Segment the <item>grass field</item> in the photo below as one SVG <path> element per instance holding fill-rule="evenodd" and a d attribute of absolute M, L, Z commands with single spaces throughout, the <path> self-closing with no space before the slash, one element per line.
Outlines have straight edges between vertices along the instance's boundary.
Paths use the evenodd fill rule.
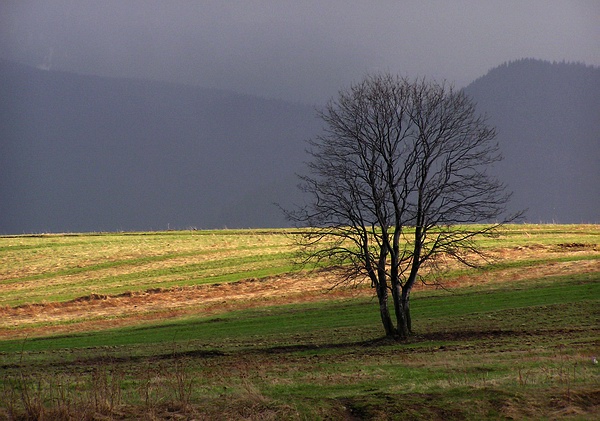
<path fill-rule="evenodd" d="M 330 288 L 337 278 L 334 271 L 305 272 L 292 264 L 294 232 L 243 230 L 64 235 L 12 236 L 0 238 L 0 419 L 19 419 L 463 419 L 597 419 L 600 415 L 600 365 L 593 362 L 600 360 L 600 225 L 516 225 L 507 227 L 498 238 L 480 243 L 496 260 L 480 270 L 451 267 L 441 276 L 445 288 L 421 285 L 414 291 L 412 307 L 416 335 L 405 344 L 383 340 L 376 302 L 368 284 Z"/>

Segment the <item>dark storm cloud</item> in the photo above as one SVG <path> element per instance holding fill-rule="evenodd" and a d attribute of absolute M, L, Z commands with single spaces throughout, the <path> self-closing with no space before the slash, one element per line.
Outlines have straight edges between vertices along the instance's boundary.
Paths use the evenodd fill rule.
<path fill-rule="evenodd" d="M 170 80 L 273 97 L 312 102 L 320 101 L 334 94 L 339 87 L 361 77 L 368 71 L 385 70 L 411 76 L 421 75 L 447 79 L 465 85 L 500 63 L 522 57 L 532 57 L 550 60 L 584 61 L 589 64 L 600 64 L 599 39 L 600 7 L 596 1 L 451 1 L 257 1 L 184 1 L 122 0 L 110 1 L 44 0 L 40 1 L 3 1 L 0 5 L 0 56 L 48 68 L 72 70 L 85 73 Z"/>

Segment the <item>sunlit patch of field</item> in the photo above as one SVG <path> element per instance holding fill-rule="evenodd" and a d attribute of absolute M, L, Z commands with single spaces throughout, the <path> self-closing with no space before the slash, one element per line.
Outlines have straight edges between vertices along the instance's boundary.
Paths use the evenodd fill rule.
<path fill-rule="evenodd" d="M 330 289 L 336 282 L 336 273 L 331 271 L 308 272 L 304 271 L 290 273 L 292 254 L 294 248 L 292 235 L 276 231 L 228 231 L 200 232 L 158 233 L 7 237 L 0 239 L 2 264 L 0 288 L 0 337 L 15 337 L 134 324 L 143 321 L 160 320 L 194 314 L 213 314 L 233 309 L 372 294 L 367 283 Z M 600 251 L 593 241 L 599 239 L 592 228 L 579 232 L 579 226 L 562 228 L 564 237 L 556 238 L 557 228 L 511 227 L 502 234 L 494 247 L 486 244 L 494 263 L 483 271 L 467 270 L 450 263 L 442 275 L 428 285 L 418 285 L 415 290 L 473 286 L 491 282 L 517 282 L 529 279 L 600 271 Z M 14 261 L 19 261 L 25 267 L 20 271 L 14 267 Z"/>
<path fill-rule="evenodd" d="M 183 233 L 123 234 L 111 234 L 70 236 L 8 237 L 0 239 L 0 305 L 16 305 L 67 301 L 93 294 L 116 294 L 128 292 L 138 292 L 153 288 L 163 288 L 235 280 L 258 275 L 266 276 L 290 271 L 290 239 L 282 233 L 270 235 L 266 232 L 254 231 L 236 232 L 200 232 L 192 231 Z"/>
<path fill-rule="evenodd" d="M 59 275 L 77 273 L 79 269 L 93 270 L 106 267 L 133 266 L 140 264 L 180 257 L 199 256 L 213 252 L 224 253 L 260 247 L 278 247 L 290 243 L 283 231 L 225 231 L 194 231 L 143 233 L 59 234 L 12 236 L 5 236 L 0 239 L 0 254 L 2 261 L 0 268 L 0 280 Z"/>

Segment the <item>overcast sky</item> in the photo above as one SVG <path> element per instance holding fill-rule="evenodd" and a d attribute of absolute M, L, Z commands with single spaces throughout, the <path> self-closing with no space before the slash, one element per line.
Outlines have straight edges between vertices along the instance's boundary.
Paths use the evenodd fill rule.
<path fill-rule="evenodd" d="M 61 69 L 94 74 L 170 80 L 264 96 L 318 104 L 336 93 L 338 89 L 370 72 L 387 71 L 411 77 L 424 76 L 450 80 L 463 87 L 505 61 L 529 57 L 553 61 L 577 61 L 600 66 L 600 1 L 567 0 L 429 1 L 374 0 L 366 1 L 338 0 L 295 1 L 282 0 L 206 1 L 110 0 L 95 1 L 75 0 L 0 0 L 0 57 L 24 62 L 45 68 Z"/>

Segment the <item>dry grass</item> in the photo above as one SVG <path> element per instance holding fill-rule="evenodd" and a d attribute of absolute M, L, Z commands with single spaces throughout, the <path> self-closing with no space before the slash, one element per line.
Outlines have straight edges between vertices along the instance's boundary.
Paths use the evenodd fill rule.
<path fill-rule="evenodd" d="M 225 230 L 216 232 L 193 231 L 173 233 L 137 233 L 127 234 L 73 235 L 12 236 L 0 238 L 0 245 L 3 249 L 0 253 L 0 281 L 77 268 L 83 268 L 106 263 L 156 257 L 171 256 L 175 266 L 181 263 L 178 259 L 181 255 L 186 261 L 194 256 L 201 261 L 203 255 L 213 260 L 242 249 L 247 253 L 265 253 L 269 247 L 276 248 L 279 253 L 282 249 L 290 246 L 290 239 L 283 234 L 249 230 L 242 232 Z M 132 267 L 141 263 L 133 261 Z"/>
<path fill-rule="evenodd" d="M 289 265 L 289 253 L 292 249 L 291 240 L 283 234 L 268 234 L 257 231 L 233 232 L 223 231 L 216 233 L 139 234 L 133 235 L 117 234 L 70 236 L 14 237 L 0 238 L 0 305 L 37 304 L 47 301 L 66 301 L 95 294 L 106 295 L 130 292 L 134 294 L 155 288 L 165 288 L 210 282 L 214 278 L 232 276 L 242 280 L 243 273 L 259 270 L 282 272 L 279 267 Z"/>
<path fill-rule="evenodd" d="M 139 292 L 128 292 L 116 295 L 91 294 L 68 302 L 29 304 L 14 307 L 6 306 L 0 308 L 0 338 L 11 338 L 30 337 L 54 333 L 93 330 L 119 326 L 131 325 L 144 321 L 162 320 L 189 315 L 210 315 L 228 311 L 262 306 L 316 301 L 327 299 L 372 294 L 366 283 L 356 287 L 349 286 L 330 289 L 337 279 L 334 271 L 323 271 L 316 273 L 303 272 L 259 279 L 248 279 L 230 283 L 166 288 L 155 288 Z M 512 267 L 483 272 L 471 271 L 443 282 L 445 288 L 460 287 L 497 282 L 515 282 L 552 276 L 600 272 L 600 259 L 544 262 L 528 266 L 526 270 L 521 267 Z M 539 247 L 502 249 L 495 252 L 499 262 L 511 262 L 530 259 L 548 259 L 578 257 L 584 253 L 591 258 L 599 254 L 595 249 L 575 250 L 558 250 L 552 247 Z M 415 290 L 437 289 L 437 285 L 418 285 Z"/>

